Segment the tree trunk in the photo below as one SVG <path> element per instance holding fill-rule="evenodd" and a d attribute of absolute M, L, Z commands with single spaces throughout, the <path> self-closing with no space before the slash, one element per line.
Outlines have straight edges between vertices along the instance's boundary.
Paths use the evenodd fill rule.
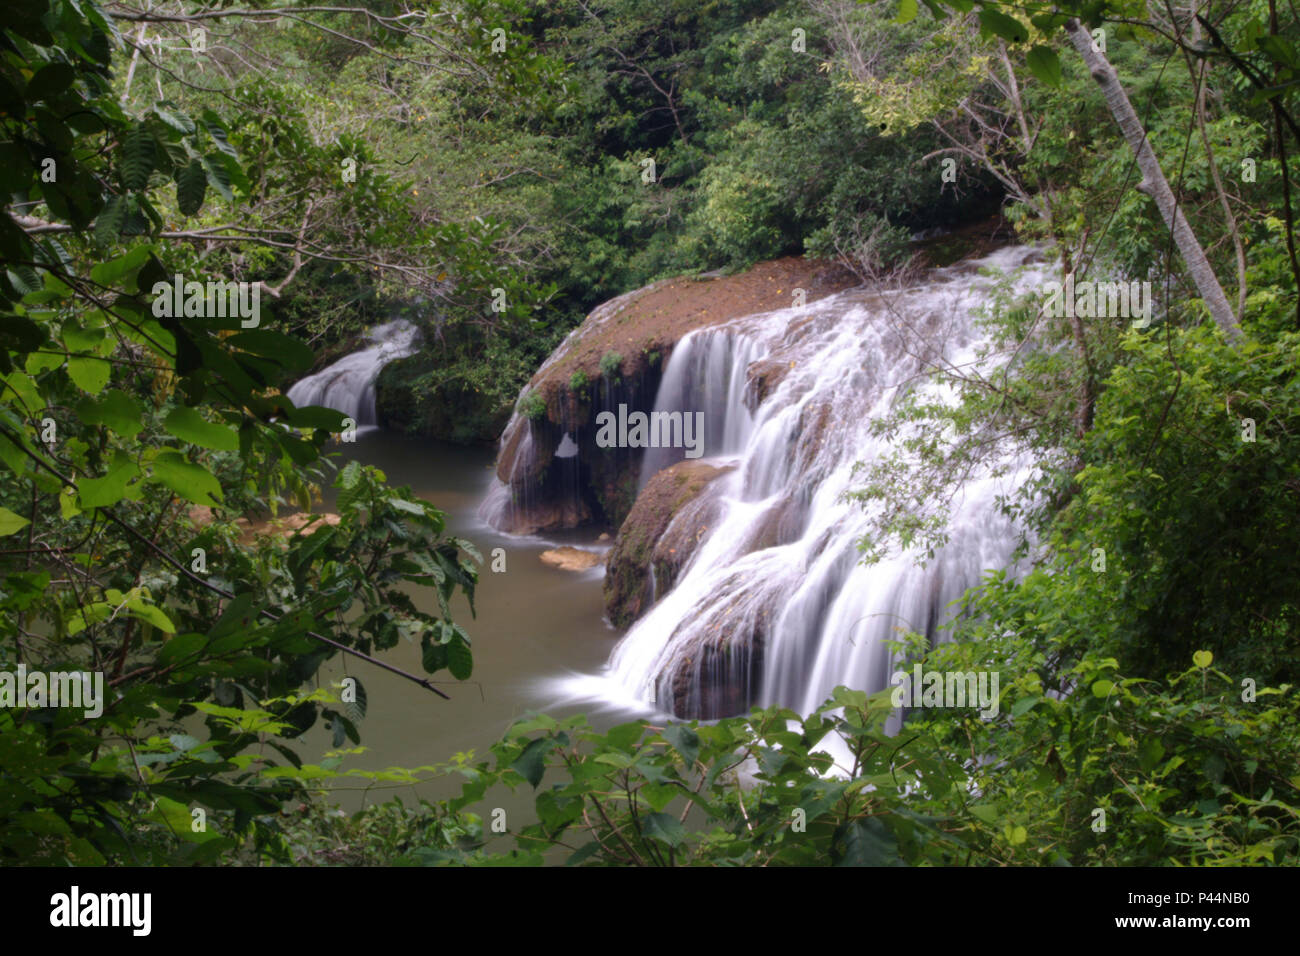
<path fill-rule="evenodd" d="M 1236 341 L 1241 334 L 1240 328 L 1217 278 L 1188 223 L 1163 173 L 1138 117 L 1105 54 L 1093 49 L 1091 36 L 1075 18 L 1066 23 L 1066 31 L 1070 41 L 1083 59 L 1093 78 L 1101 87 L 1108 108 L 1133 152 L 1143 178 L 1136 188 L 1153 199 L 1173 237 L 1190 275 L 1214 319 L 1230 341 Z"/>

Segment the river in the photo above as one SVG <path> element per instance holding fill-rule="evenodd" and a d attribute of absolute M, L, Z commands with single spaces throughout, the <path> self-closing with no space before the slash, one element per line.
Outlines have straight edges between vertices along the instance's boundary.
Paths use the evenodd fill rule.
<path fill-rule="evenodd" d="M 359 728 L 364 754 L 347 758 L 343 766 L 374 770 L 395 766 L 414 767 L 446 762 L 455 752 L 472 751 L 489 760 L 488 748 L 518 717 L 539 709 L 558 717 L 586 710 L 594 726 L 604 728 L 647 714 L 573 699 L 562 688 L 569 678 L 602 670 L 620 634 L 603 620 L 602 566 L 579 574 L 544 565 L 539 554 L 558 543 L 599 549 L 595 530 L 538 537 L 516 537 L 491 529 L 475 513 L 490 480 L 494 451 L 490 448 L 471 448 L 404 436 L 378 429 L 362 429 L 355 444 L 336 445 L 340 467 L 352 458 L 382 468 L 392 486 L 406 485 L 446 513 L 448 532 L 472 541 L 484 555 L 472 619 L 467 601 L 459 594 L 453 606 L 453 618 L 468 630 L 473 642 L 474 670 L 471 681 L 460 683 L 442 673 L 440 686 L 452 699 L 443 700 L 407 680 L 352 659 L 335 659 L 321 670 L 321 682 L 339 681 L 346 673 L 358 676 L 368 695 L 367 713 Z M 459 776 L 396 789 L 335 788 L 340 806 L 349 811 L 395 795 L 433 799 L 459 793 Z M 385 661 L 424 677 L 417 643 L 381 652 Z M 502 793 L 485 805 L 505 807 L 513 831 L 516 811 L 530 818 L 531 797 L 525 784 L 514 798 Z M 329 732 L 319 725 L 310 731 L 301 752 L 305 760 L 317 761 L 331 745 Z M 495 574 L 490 570 L 492 549 L 505 549 L 506 570 Z M 436 599 L 430 594 L 417 601 L 424 610 L 436 613 Z M 331 509 L 333 494 L 326 493 L 325 511 Z"/>

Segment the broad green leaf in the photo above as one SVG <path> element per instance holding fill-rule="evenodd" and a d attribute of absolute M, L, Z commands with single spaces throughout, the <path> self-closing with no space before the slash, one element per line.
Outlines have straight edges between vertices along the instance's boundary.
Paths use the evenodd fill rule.
<path fill-rule="evenodd" d="M 119 389 L 111 389 L 98 399 L 84 398 L 76 405 L 76 413 L 82 422 L 92 425 L 103 425 L 125 438 L 133 438 L 143 429 L 144 407 L 133 398 Z"/>
<path fill-rule="evenodd" d="M 164 428 L 170 434 L 188 443 L 212 449 L 226 451 L 237 451 L 239 446 L 238 435 L 235 430 L 227 426 L 207 421 L 200 412 L 187 406 L 177 406 L 164 419 Z"/>
<path fill-rule="evenodd" d="M 137 123 L 127 134 L 123 143 L 123 156 L 121 166 L 121 177 L 124 188 L 131 190 L 142 190 L 147 186 L 149 177 L 154 167 L 155 141 L 152 133 L 145 123 Z"/>
<path fill-rule="evenodd" d="M 140 473 L 137 465 L 120 452 L 109 471 L 101 478 L 84 478 L 78 481 L 78 504 L 83 510 L 111 506 L 126 497 L 128 492 L 127 485 L 129 481 Z"/>
<path fill-rule="evenodd" d="M 30 523 L 29 519 L 23 517 L 6 508 L 0 506 L 0 537 L 8 536 L 15 533 Z"/>
<path fill-rule="evenodd" d="M 194 133 L 196 128 L 192 120 L 183 114 L 171 112 L 155 104 L 153 108 L 154 114 L 165 124 L 178 132 L 187 135 Z"/>
<path fill-rule="evenodd" d="M 548 738 L 540 738 L 530 742 L 521 754 L 510 766 L 515 771 L 527 780 L 534 789 L 538 786 L 544 773 L 546 756 L 554 746 L 554 741 Z"/>
<path fill-rule="evenodd" d="M 628 752 L 632 751 L 644 732 L 646 726 L 642 723 L 638 721 L 621 724 L 611 729 L 606 736 L 609 746 L 621 751 Z"/>
<path fill-rule="evenodd" d="M 982 36 L 986 37 L 994 35 L 1013 43 L 1025 42 L 1028 38 L 1028 32 L 1025 26 L 1019 21 L 994 9 L 984 6 L 979 10 L 978 15 Z"/>
<path fill-rule="evenodd" d="M 25 93 L 27 99 L 33 102 L 53 98 L 72 84 L 76 77 L 73 67 L 66 63 L 54 62 L 41 67 L 29 81 Z"/>
<path fill-rule="evenodd" d="M 111 367 L 109 362 L 103 359 L 80 356 L 73 356 L 68 359 L 68 372 L 73 381 L 78 387 L 91 394 L 96 394 L 102 390 L 108 382 L 111 374 Z"/>
<path fill-rule="evenodd" d="M 127 212 L 127 205 L 123 197 L 114 195 L 105 203 L 96 220 L 94 229 L 95 239 L 100 245 L 106 245 L 112 242 L 119 234 L 126 220 Z"/>
<path fill-rule="evenodd" d="M 227 201 L 233 200 L 233 194 L 230 177 L 225 165 L 217 155 L 211 154 L 202 158 L 202 165 L 205 170 L 208 183 Z"/>
<path fill-rule="evenodd" d="M 228 344 L 252 354 L 270 358 L 285 368 L 302 371 L 310 368 L 315 359 L 314 352 L 299 339 L 283 333 L 260 329 L 258 330 L 238 332 L 227 339 Z"/>
<path fill-rule="evenodd" d="M 654 812 L 646 815 L 642 818 L 643 832 L 644 836 L 664 843 L 673 848 L 679 847 L 685 841 L 687 834 L 685 827 L 676 819 L 668 814 L 660 812 Z"/>
<path fill-rule="evenodd" d="M 688 726 L 681 724 L 669 724 L 661 731 L 661 736 L 676 750 L 682 755 L 687 767 L 693 766 L 699 756 L 700 742 L 698 734 Z"/>
<path fill-rule="evenodd" d="M 196 504 L 212 506 L 221 503 L 224 499 L 220 484 L 210 471 L 188 461 L 178 452 L 168 449 L 159 454 L 152 464 L 152 478 L 166 486 L 179 496 Z"/>
<path fill-rule="evenodd" d="M 212 110 L 208 109 L 203 111 L 201 118 L 204 126 L 211 137 L 218 150 L 232 157 L 236 157 L 237 153 L 228 141 L 228 134 L 219 116 Z"/>
<path fill-rule="evenodd" d="M 354 460 L 346 465 L 340 472 L 335 482 L 336 487 L 344 491 L 351 491 L 358 485 L 361 475 L 361 466 L 358 461 Z"/>
<path fill-rule="evenodd" d="M 202 206 L 206 195 L 207 183 L 207 176 L 202 162 L 194 158 L 177 176 L 177 202 L 179 211 L 186 216 L 192 216 L 198 213 Z"/>
<path fill-rule="evenodd" d="M 66 631 L 70 637 L 80 633 L 88 627 L 111 616 L 116 609 L 114 604 L 107 602 L 93 602 L 83 606 L 70 615 L 67 620 Z"/>
<path fill-rule="evenodd" d="M 148 259 L 155 249 L 150 243 L 143 243 L 134 247 L 125 254 L 94 265 L 91 270 L 91 279 L 101 285 L 110 286 L 139 269 Z"/>
<path fill-rule="evenodd" d="M 899 865 L 896 840 L 893 835 L 880 820 L 874 817 L 852 821 L 841 829 L 843 855 L 837 865 L 857 867 L 891 865 Z"/>
<path fill-rule="evenodd" d="M 131 615 L 152 625 L 167 634 L 175 634 L 175 626 L 167 615 L 158 607 L 145 601 L 141 598 L 136 597 L 128 600 L 127 605 L 128 611 Z"/>
<path fill-rule="evenodd" d="M 908 23 L 916 17 L 918 13 L 918 5 L 917 0 L 900 0 L 898 12 L 897 16 L 894 22 L 900 24 Z"/>
<path fill-rule="evenodd" d="M 1203 670 L 1208 668 L 1213 660 L 1213 653 L 1207 650 L 1198 650 L 1193 655 L 1193 662 L 1195 666 Z"/>
<path fill-rule="evenodd" d="M 1062 82 L 1062 68 L 1056 52 L 1052 48 L 1042 45 L 1036 45 L 1028 53 L 1026 62 L 1034 76 L 1046 84 L 1053 87 L 1060 87 Z"/>
<path fill-rule="evenodd" d="M 473 657 L 470 648 L 458 637 L 447 644 L 448 667 L 453 677 L 459 680 L 467 680 L 471 676 L 473 668 Z"/>

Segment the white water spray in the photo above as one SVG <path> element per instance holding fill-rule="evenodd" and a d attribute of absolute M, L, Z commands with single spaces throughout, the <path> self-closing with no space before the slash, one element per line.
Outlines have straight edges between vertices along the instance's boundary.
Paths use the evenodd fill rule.
<path fill-rule="evenodd" d="M 404 320 L 396 320 L 367 330 L 366 338 L 370 346 L 348 355 L 318 372 L 295 383 L 287 394 L 295 406 L 318 405 L 334 409 L 352 418 L 358 426 L 376 425 L 375 384 L 380 371 L 387 363 L 414 353 L 419 335 L 415 326 Z"/>

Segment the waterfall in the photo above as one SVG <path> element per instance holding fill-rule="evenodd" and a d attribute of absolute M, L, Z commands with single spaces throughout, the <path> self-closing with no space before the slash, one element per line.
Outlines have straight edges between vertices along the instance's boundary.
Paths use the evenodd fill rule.
<path fill-rule="evenodd" d="M 704 413 L 705 456 L 734 455 L 744 448 L 754 418 L 743 401 L 747 387 L 746 370 L 765 353 L 765 347 L 761 341 L 729 328 L 695 330 L 682 337 L 672 352 L 656 397 L 653 412 L 700 411 Z M 642 463 L 639 484 L 642 488 L 655 473 L 685 458 L 683 448 L 648 448 Z"/>
<path fill-rule="evenodd" d="M 729 456 L 740 465 L 709 488 L 722 509 L 672 587 L 629 631 L 613 653 L 599 692 L 612 699 L 649 701 L 684 716 L 715 717 L 743 711 L 753 704 L 780 704 L 806 713 L 822 703 L 839 683 L 874 692 L 888 685 L 894 665 L 887 642 L 907 629 L 935 638 L 952 602 L 988 570 L 1007 566 L 1017 537 L 997 508 L 997 496 L 1013 494 L 1029 473 L 1030 461 L 1008 461 L 1002 478 L 979 472 L 967 478 L 951 508 L 948 543 L 922 568 L 908 552 L 866 567 L 857 548 L 871 516 L 843 495 L 862 484 L 853 467 L 890 452 L 888 440 L 872 434 L 871 425 L 935 363 L 968 364 L 984 361 L 975 314 L 987 301 L 991 281 L 979 274 L 980 266 L 1008 271 L 1037 261 L 1036 250 L 1011 247 L 979 260 L 932 271 L 923 284 L 893 292 L 847 291 L 802 307 L 753 316 L 681 340 L 666 371 L 655 406 L 707 411 L 709 454 Z M 1018 288 L 1043 279 L 1035 265 L 1016 281 Z M 641 483 L 661 464 L 646 457 Z"/>
<path fill-rule="evenodd" d="M 365 336 L 369 346 L 346 356 L 316 373 L 302 379 L 289 388 L 288 397 L 296 406 L 319 405 L 334 409 L 352 418 L 358 426 L 378 425 L 375 403 L 375 383 L 382 368 L 391 361 L 414 353 L 419 334 L 415 326 L 404 320 L 397 320 L 371 328 Z"/>

